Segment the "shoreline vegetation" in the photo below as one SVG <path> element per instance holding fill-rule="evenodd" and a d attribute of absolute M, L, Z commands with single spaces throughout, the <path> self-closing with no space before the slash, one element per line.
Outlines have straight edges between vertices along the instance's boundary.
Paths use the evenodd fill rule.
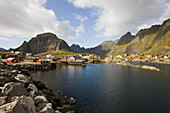
<path fill-rule="evenodd" d="M 62 96 L 60 90 L 57 91 L 57 95 L 53 92 L 51 88 L 48 87 L 43 83 L 39 81 L 33 80 L 32 76 L 28 70 L 26 69 L 26 65 L 25 67 L 20 65 L 16 66 L 15 64 L 11 65 L 8 65 L 8 64 L 4 62 L 0 62 L 0 113 L 8 113 L 6 112 L 15 113 L 67 113 L 74 113 L 78 112 L 78 108 L 75 105 L 76 100 L 73 97 L 69 98 L 66 96 Z"/>

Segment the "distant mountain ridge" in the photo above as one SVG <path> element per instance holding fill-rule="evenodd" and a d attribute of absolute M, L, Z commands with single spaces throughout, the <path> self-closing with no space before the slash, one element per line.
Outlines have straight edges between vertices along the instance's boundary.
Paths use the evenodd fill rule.
<path fill-rule="evenodd" d="M 170 54 L 170 19 L 169 19 L 165 21 L 164 21 L 162 25 L 154 25 L 147 29 L 143 29 L 138 32 L 133 38 L 131 38 L 132 40 L 127 43 L 120 44 L 118 43 L 113 46 L 111 50 L 108 54 L 109 55 L 115 55 L 123 53 L 135 53 L 152 54 Z M 121 41 L 123 37 L 119 40 L 120 41 Z"/>
<path fill-rule="evenodd" d="M 124 53 L 128 53 L 155 54 L 170 54 L 170 19 L 164 21 L 162 25 L 154 25 L 147 29 L 141 29 L 136 35 L 132 35 L 129 31 L 118 40 L 114 41 L 106 41 L 99 45 L 95 47 L 86 49 L 76 44 L 74 44 L 69 47 L 67 43 L 63 40 L 58 38 L 55 34 L 51 33 L 46 33 L 40 34 L 35 37 L 34 37 L 29 41 L 28 42 L 24 41 L 24 43 L 19 47 L 16 50 L 24 52 L 27 52 L 35 54 L 51 51 L 58 51 L 62 50 L 67 51 L 71 51 L 77 53 L 91 53 L 99 55 L 103 57 L 110 55 L 116 55 Z"/>
<path fill-rule="evenodd" d="M 103 57 L 106 56 L 109 51 L 110 51 L 112 47 L 117 41 L 106 41 L 101 44 L 93 48 L 89 48 L 85 49 L 84 47 L 80 47 L 79 45 L 75 44 L 71 45 L 70 48 L 73 52 L 78 53 L 91 53 L 96 54 Z"/>
<path fill-rule="evenodd" d="M 3 48 L 0 48 L 0 52 L 7 52 L 7 50 Z"/>
<path fill-rule="evenodd" d="M 58 50 L 70 51 L 68 44 L 63 40 L 58 38 L 55 34 L 51 33 L 42 33 L 44 34 L 39 34 L 35 37 L 34 37 L 30 40 L 29 41 L 29 42 L 24 41 L 24 42 L 21 46 L 16 49 L 16 50 L 28 53 L 31 53 L 36 54 L 45 52 L 50 51 L 60 51 Z"/>
<path fill-rule="evenodd" d="M 154 25 L 147 29 L 144 29 L 140 30 L 134 37 L 129 31 L 118 40 L 116 41 L 110 41 L 110 43 L 108 43 L 108 41 L 105 42 L 96 47 L 86 49 L 82 47 L 81 49 L 79 45 L 74 45 L 74 44 L 69 48 L 74 52 L 78 52 L 83 53 L 81 52 L 93 53 L 101 56 L 116 55 L 124 53 L 140 53 L 147 54 L 145 53 L 154 54 L 170 54 L 170 19 L 166 20 L 165 20 L 162 25 Z M 108 49 L 103 49 L 103 48 L 107 48 Z"/>

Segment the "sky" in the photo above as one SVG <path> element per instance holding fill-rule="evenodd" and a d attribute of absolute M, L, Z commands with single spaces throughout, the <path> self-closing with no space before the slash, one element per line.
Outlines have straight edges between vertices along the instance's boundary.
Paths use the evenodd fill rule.
<path fill-rule="evenodd" d="M 0 47 L 7 49 L 11 48 L 15 48 L 21 45 L 25 40 L 28 41 L 33 37 L 39 34 L 47 32 L 51 32 L 55 34 L 60 38 L 66 41 L 70 45 L 74 44 L 78 44 L 82 47 L 88 48 L 90 47 L 94 47 L 100 44 L 105 41 L 116 40 L 128 32 L 130 32 L 135 35 L 140 29 L 148 28 L 154 24 L 162 24 L 162 22 L 170 17 L 170 0 L 0 0 Z"/>

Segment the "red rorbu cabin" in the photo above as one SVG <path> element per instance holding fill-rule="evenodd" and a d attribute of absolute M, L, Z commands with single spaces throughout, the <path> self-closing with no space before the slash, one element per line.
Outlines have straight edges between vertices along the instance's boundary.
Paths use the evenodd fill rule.
<path fill-rule="evenodd" d="M 27 58 L 23 60 L 25 61 L 23 62 L 37 62 L 39 60 L 35 58 Z"/>
<path fill-rule="evenodd" d="M 58 62 L 57 61 L 61 59 L 59 58 L 51 58 L 50 61 Z"/>
<path fill-rule="evenodd" d="M 37 63 L 42 64 L 50 63 L 50 59 L 38 59 Z"/>
<path fill-rule="evenodd" d="M 152 61 L 152 58 L 151 57 L 147 57 L 146 56 L 145 61 Z"/>
<path fill-rule="evenodd" d="M 6 62 L 9 63 L 18 63 L 19 61 L 19 59 L 15 58 L 10 58 L 6 59 Z"/>
<path fill-rule="evenodd" d="M 70 56 L 63 56 L 58 60 L 56 61 L 63 63 L 68 63 L 68 58 L 69 60 Z"/>
<path fill-rule="evenodd" d="M 82 59 L 75 56 L 71 56 L 70 58 L 69 56 L 68 63 L 71 64 L 82 64 L 86 61 Z"/>

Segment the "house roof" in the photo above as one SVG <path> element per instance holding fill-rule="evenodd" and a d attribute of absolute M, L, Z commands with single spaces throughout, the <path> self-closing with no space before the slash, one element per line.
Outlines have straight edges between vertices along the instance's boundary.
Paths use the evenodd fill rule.
<path fill-rule="evenodd" d="M 38 59 L 41 61 L 50 61 L 50 59 Z"/>
<path fill-rule="evenodd" d="M 10 58 L 12 57 L 9 58 L 5 60 L 13 60 L 15 58 Z"/>
<path fill-rule="evenodd" d="M 23 59 L 26 60 L 33 60 L 37 58 L 25 58 L 27 59 Z"/>

